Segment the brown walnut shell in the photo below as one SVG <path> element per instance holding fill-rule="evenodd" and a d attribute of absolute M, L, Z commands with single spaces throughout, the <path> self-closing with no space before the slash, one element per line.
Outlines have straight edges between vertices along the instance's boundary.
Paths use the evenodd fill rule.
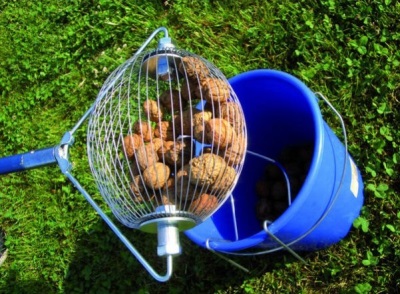
<path fill-rule="evenodd" d="M 151 166 L 155 164 L 159 159 L 157 152 L 157 151 L 154 150 L 154 148 L 153 144 L 146 144 L 148 145 L 143 145 L 139 147 L 136 153 L 136 159 L 138 163 L 141 170 L 145 170 L 146 168 Z"/>
<path fill-rule="evenodd" d="M 202 79 L 206 77 L 210 74 L 210 71 L 206 64 L 200 59 L 196 57 L 188 56 L 182 57 L 182 61 L 179 65 L 179 72 L 183 75 L 188 77 L 188 78 L 193 80 L 197 78 Z"/>
<path fill-rule="evenodd" d="M 228 147 L 219 149 L 219 150 L 218 154 L 225 159 L 229 166 L 235 166 L 240 165 L 242 161 L 245 154 L 245 145 L 246 143 L 244 137 L 241 135 L 239 135 L 234 138 L 232 143 Z"/>
<path fill-rule="evenodd" d="M 218 110 L 219 117 L 228 121 L 232 126 L 237 134 L 239 134 L 243 132 L 244 124 L 244 118 L 241 110 L 239 104 L 238 104 L 234 102 L 227 102 L 221 104 Z"/>
<path fill-rule="evenodd" d="M 175 89 L 171 89 L 173 90 L 167 90 L 162 93 L 159 98 L 160 103 L 171 113 L 174 113 L 178 111 L 181 111 L 186 107 L 187 101 L 183 99 L 181 99 L 180 91 Z"/>
<path fill-rule="evenodd" d="M 217 155 L 210 153 L 205 153 L 198 157 L 193 158 L 189 163 L 191 168 L 190 169 L 190 180 L 192 184 L 197 185 L 204 186 L 209 186 L 213 185 L 218 178 L 226 171 L 227 165 L 223 158 Z"/>
<path fill-rule="evenodd" d="M 171 148 L 173 147 L 174 143 L 174 141 L 163 141 L 163 145 L 158 149 L 157 153 L 161 162 L 164 157 L 165 157 L 165 153 Z"/>
<path fill-rule="evenodd" d="M 227 102 L 230 97 L 230 88 L 229 84 L 225 81 L 217 78 L 206 78 L 201 81 L 201 87 L 204 92 L 203 91 L 204 98 L 207 102 L 214 103 L 223 103 Z"/>
<path fill-rule="evenodd" d="M 230 190 L 233 185 L 236 178 L 236 170 L 230 166 L 226 166 L 224 172 L 220 173 L 218 177 L 212 186 L 212 192 L 216 191 L 221 194 L 225 194 Z"/>
<path fill-rule="evenodd" d="M 160 138 L 165 141 L 170 141 L 174 139 L 173 128 L 173 126 L 171 122 L 167 121 L 161 121 L 157 123 L 155 128 L 154 131 L 154 136 L 158 138 Z"/>
<path fill-rule="evenodd" d="M 200 110 L 193 108 L 189 108 L 174 117 L 174 124 L 178 135 L 192 135 L 192 126 L 193 128 L 192 120 L 193 116 L 197 113 L 201 112 Z"/>
<path fill-rule="evenodd" d="M 131 159 L 134 157 L 136 149 L 137 150 L 142 144 L 143 146 L 143 141 L 141 137 L 137 134 L 131 134 L 133 135 L 128 135 L 124 137 L 123 148 L 124 146 L 124 151 L 125 151 L 128 158 Z"/>
<path fill-rule="evenodd" d="M 147 100 L 143 102 L 143 109 L 147 116 L 150 121 L 157 122 L 161 121 L 163 116 L 163 113 L 156 101 L 152 100 Z"/>
<path fill-rule="evenodd" d="M 181 88 L 181 97 L 187 101 L 197 99 L 195 98 L 199 98 L 198 95 L 198 90 L 200 86 L 199 85 L 197 81 L 194 81 L 189 79 L 184 81 L 183 82 Z"/>
<path fill-rule="evenodd" d="M 196 140 L 200 142 L 204 142 L 207 141 L 207 137 L 205 134 L 205 128 L 206 122 L 210 120 L 212 117 L 212 112 L 210 111 L 200 111 L 202 112 L 197 112 L 193 114 L 192 122 L 193 128 L 193 136 Z"/>
<path fill-rule="evenodd" d="M 141 136 L 144 142 L 149 142 L 152 138 L 154 130 L 153 129 L 150 122 L 148 121 L 137 121 L 133 126 L 134 133 L 135 133 Z"/>
<path fill-rule="evenodd" d="M 143 183 L 142 178 L 140 175 L 136 175 L 133 179 L 133 180 L 130 184 L 130 194 L 132 199 L 136 202 L 141 202 L 148 201 L 152 200 L 153 196 L 150 196 L 150 198 L 147 194 L 143 193 L 145 192 L 145 188 Z"/>
<path fill-rule="evenodd" d="M 209 143 L 219 146 L 220 148 L 224 148 L 232 144 L 233 141 L 236 137 L 235 131 L 228 121 L 219 118 L 215 118 L 208 121 L 205 126 L 205 132 Z"/>
<path fill-rule="evenodd" d="M 183 140 L 176 140 L 173 145 L 170 145 L 170 148 L 166 150 L 164 154 L 164 158 L 167 164 L 174 166 L 180 167 L 188 163 L 192 156 L 192 152 L 191 151 L 192 145 L 190 142 L 186 142 Z"/>
<path fill-rule="evenodd" d="M 188 210 L 198 215 L 202 214 L 202 215 L 206 214 L 207 215 L 211 213 L 217 208 L 218 204 L 218 199 L 214 195 L 206 194 L 204 193 L 192 202 Z"/>
<path fill-rule="evenodd" d="M 143 180 L 146 186 L 153 189 L 158 189 L 163 187 L 166 183 L 169 177 L 170 171 L 169 167 L 160 162 L 157 162 L 152 165 L 151 165 L 143 171 Z"/>

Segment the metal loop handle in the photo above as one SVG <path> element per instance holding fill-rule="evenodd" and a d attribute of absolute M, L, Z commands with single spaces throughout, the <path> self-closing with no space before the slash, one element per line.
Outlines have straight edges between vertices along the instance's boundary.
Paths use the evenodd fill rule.
<path fill-rule="evenodd" d="M 167 255 L 166 258 L 167 267 L 166 274 L 162 276 L 155 271 L 152 267 L 138 251 L 122 233 L 114 223 L 103 211 L 92 198 L 85 190 L 75 178 L 68 171 L 64 172 L 64 173 L 73 184 L 83 195 L 100 216 L 107 224 L 110 228 L 117 236 L 120 240 L 129 250 L 136 258 L 149 273 L 153 278 L 160 282 L 165 282 L 169 280 L 172 275 L 173 269 L 173 255 Z"/>

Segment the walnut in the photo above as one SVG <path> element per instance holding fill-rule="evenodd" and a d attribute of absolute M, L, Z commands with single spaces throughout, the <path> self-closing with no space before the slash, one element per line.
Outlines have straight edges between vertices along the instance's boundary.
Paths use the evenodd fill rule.
<path fill-rule="evenodd" d="M 143 109 L 147 116 L 150 121 L 157 122 L 161 120 L 163 115 L 161 108 L 159 106 L 156 101 L 152 100 L 147 100 L 143 102 Z"/>
<path fill-rule="evenodd" d="M 157 151 L 154 150 L 154 145 L 152 144 L 147 144 L 139 147 L 136 153 L 136 159 L 138 163 L 141 170 L 145 170 L 146 168 L 151 166 L 155 164 L 159 159 L 157 152 Z"/>
<path fill-rule="evenodd" d="M 151 201 L 155 198 L 155 193 L 151 193 L 154 191 L 147 190 L 143 182 L 143 179 L 141 175 L 135 175 L 129 185 L 129 195 L 134 202 L 139 203 Z"/>
<path fill-rule="evenodd" d="M 156 152 L 158 152 L 159 149 L 163 146 L 163 142 L 165 142 L 160 138 L 153 138 L 151 142 L 148 143 L 148 145 L 152 145 L 153 150 Z"/>
<path fill-rule="evenodd" d="M 180 203 L 184 205 L 192 200 L 191 199 L 195 198 L 199 196 L 199 191 L 197 191 L 195 186 L 190 184 L 189 177 L 189 172 L 190 166 L 186 165 L 176 173 L 175 177 L 170 177 L 167 182 L 162 191 L 162 195 L 166 197 L 171 201 L 175 203 Z"/>
<path fill-rule="evenodd" d="M 154 136 L 156 136 L 156 137 L 166 141 L 170 141 L 174 139 L 173 129 L 173 125 L 171 122 L 167 121 L 161 121 L 157 123 L 154 132 Z"/>
<path fill-rule="evenodd" d="M 192 124 L 194 125 L 201 124 L 206 121 L 210 120 L 212 117 L 212 112 L 210 111 L 202 111 L 195 109 L 197 110 L 193 111 L 192 118 Z"/>
<path fill-rule="evenodd" d="M 192 156 L 191 148 L 193 147 L 191 142 L 186 140 L 176 140 L 173 145 L 169 145 L 169 149 L 166 150 L 164 154 L 164 158 L 167 164 L 180 167 L 188 163 Z"/>
<path fill-rule="evenodd" d="M 234 102 L 226 102 L 228 103 L 224 103 L 220 104 L 220 106 L 218 110 L 218 116 L 223 119 L 227 120 L 232 126 L 237 134 L 239 134 L 243 132 L 244 124 L 244 118 L 242 114 L 242 112 L 240 108 L 240 105 Z"/>
<path fill-rule="evenodd" d="M 232 144 L 232 143 L 236 137 L 235 131 L 228 121 L 223 119 L 215 118 L 208 121 L 205 126 L 205 132 L 209 143 L 214 144 L 220 147 L 220 148 L 224 148 Z"/>
<path fill-rule="evenodd" d="M 230 88 L 229 84 L 225 81 L 217 78 L 206 78 L 202 80 L 201 81 L 201 86 L 203 91 L 204 98 L 207 102 L 214 103 L 222 103 L 227 102 L 230 97 Z"/>
<path fill-rule="evenodd" d="M 212 186 L 212 190 L 218 192 L 222 194 L 226 194 L 232 187 L 235 181 L 236 177 L 236 170 L 230 166 L 226 166 L 226 168 L 222 171 L 224 172 L 219 173 L 218 177 L 215 181 Z"/>
<path fill-rule="evenodd" d="M 198 197 L 199 193 L 194 185 L 192 185 L 187 181 L 182 181 L 178 183 L 178 182 L 174 181 L 174 182 L 170 187 L 166 188 L 163 189 L 162 194 L 163 196 L 167 197 L 171 201 L 175 203 L 179 203 L 183 205 L 185 205 L 189 202 L 190 204 L 191 199 Z"/>
<path fill-rule="evenodd" d="M 197 94 L 198 92 L 199 87 L 200 87 L 197 81 L 189 80 L 190 79 L 183 81 L 181 88 L 181 97 L 186 100 L 194 100 L 195 98 L 199 98 Z"/>
<path fill-rule="evenodd" d="M 167 151 L 168 150 L 174 145 L 174 141 L 164 141 L 162 146 L 158 149 L 157 154 L 158 152 L 158 157 L 162 159 L 163 157 L 164 159 L 165 154 Z"/>
<path fill-rule="evenodd" d="M 154 130 L 153 129 L 150 122 L 141 121 L 137 121 L 133 126 L 133 128 L 134 132 L 142 137 L 144 142 L 149 142 L 151 139 L 153 135 Z"/>
<path fill-rule="evenodd" d="M 202 111 L 198 109 L 194 108 L 190 108 L 183 111 L 180 115 L 176 115 L 174 119 L 175 128 L 176 128 L 177 135 L 187 135 L 195 137 L 199 141 L 203 141 L 202 137 L 203 127 L 204 129 L 203 122 L 208 121 L 212 116 L 212 111 Z"/>
<path fill-rule="evenodd" d="M 200 110 L 193 108 L 189 108 L 174 117 L 174 124 L 178 135 L 191 135 L 192 131 L 192 118 L 193 114 L 200 112 Z"/>
<path fill-rule="evenodd" d="M 170 171 L 169 167 L 160 162 L 156 162 L 148 167 L 143 171 L 143 180 L 146 186 L 150 188 L 157 189 L 162 188 L 166 183 L 169 177 Z"/>
<path fill-rule="evenodd" d="M 275 201 L 274 203 L 273 201 L 273 206 L 274 212 L 276 215 L 276 217 L 278 217 L 288 208 L 288 204 L 287 201 Z"/>
<path fill-rule="evenodd" d="M 258 180 L 255 187 L 255 190 L 257 197 L 269 199 L 270 197 L 270 183 L 263 179 Z"/>
<path fill-rule="evenodd" d="M 189 164 L 185 164 L 176 174 L 175 177 L 175 181 L 178 185 L 182 183 L 180 182 L 187 182 L 189 183 L 190 166 Z"/>
<path fill-rule="evenodd" d="M 283 176 L 282 171 L 277 165 L 273 164 L 268 164 L 265 169 L 265 174 L 266 178 L 275 181 L 280 180 L 282 177 Z"/>
<path fill-rule="evenodd" d="M 205 100 L 206 90 L 202 86 L 198 85 L 193 89 L 193 91 L 194 97 L 198 99 Z"/>
<path fill-rule="evenodd" d="M 179 70 L 182 75 L 186 75 L 188 78 L 193 80 L 198 78 L 202 79 L 208 76 L 210 73 L 209 69 L 205 63 L 200 59 L 196 57 L 187 56 L 182 58 L 182 62 L 179 65 Z"/>
<path fill-rule="evenodd" d="M 189 162 L 190 166 L 190 173 L 189 177 L 192 184 L 197 185 L 201 185 L 210 186 L 214 184 L 216 180 L 220 177 L 221 174 L 225 172 L 227 165 L 223 158 L 217 155 L 210 153 L 206 153 L 194 158 Z"/>
<path fill-rule="evenodd" d="M 135 152 L 143 143 L 142 137 L 137 134 L 131 134 L 133 135 L 128 135 L 124 137 L 124 140 L 123 145 L 124 151 L 129 159 L 132 159 L 134 156 Z"/>
<path fill-rule="evenodd" d="M 154 198 L 154 195 L 149 196 L 145 193 L 145 189 L 144 184 L 140 175 L 136 175 L 133 179 L 133 180 L 130 184 L 130 193 L 131 197 L 135 202 L 139 202 L 150 201 Z"/>
<path fill-rule="evenodd" d="M 205 134 L 205 126 L 206 122 L 210 120 L 212 117 L 212 112 L 208 111 L 200 111 L 202 112 L 197 112 L 193 114 L 192 122 L 193 128 L 193 136 L 197 141 L 202 142 L 206 141 L 207 140 L 207 136 Z"/>
<path fill-rule="evenodd" d="M 174 89 L 170 90 L 170 89 L 165 91 L 161 94 L 159 98 L 160 102 L 166 109 L 172 113 L 179 111 L 185 108 L 187 104 L 186 100 L 181 99 L 180 91 Z"/>
<path fill-rule="evenodd" d="M 161 197 L 160 201 L 162 205 L 174 205 L 174 204 L 173 200 L 164 195 L 161 195 Z"/>
<path fill-rule="evenodd" d="M 140 167 L 138 165 L 136 160 L 133 160 L 129 162 L 129 170 L 128 172 L 131 176 L 131 178 L 135 177 L 135 176 L 140 174 Z"/>
<path fill-rule="evenodd" d="M 273 212 L 272 205 L 271 201 L 265 198 L 259 198 L 256 205 L 256 216 L 258 220 L 263 222 L 266 220 L 271 220 L 275 219 Z"/>
<path fill-rule="evenodd" d="M 243 135 L 237 135 L 233 140 L 233 141 L 229 147 L 219 149 L 218 155 L 219 155 L 225 159 L 229 166 L 233 166 L 241 164 L 243 158 L 245 153 L 245 143 L 246 145 L 245 139 Z"/>
<path fill-rule="evenodd" d="M 192 202 L 189 208 L 189 211 L 199 215 L 200 214 L 205 214 L 207 215 L 211 213 L 217 208 L 218 204 L 218 199 L 214 195 L 206 194 L 204 193 Z"/>
<path fill-rule="evenodd" d="M 271 196 L 273 200 L 281 201 L 285 201 L 288 197 L 288 194 L 286 182 L 284 180 L 282 181 L 278 181 L 274 183 L 273 184 L 270 191 L 271 191 Z"/>

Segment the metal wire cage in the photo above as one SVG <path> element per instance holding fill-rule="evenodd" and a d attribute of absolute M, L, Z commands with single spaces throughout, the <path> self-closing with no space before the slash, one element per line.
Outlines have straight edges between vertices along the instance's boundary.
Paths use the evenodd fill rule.
<path fill-rule="evenodd" d="M 246 133 L 244 118 L 241 111 L 227 113 L 228 119 L 236 130 L 233 141 L 241 143 L 236 153 L 228 152 L 231 146 L 224 146 L 206 138 L 206 122 L 204 118 L 200 123 L 200 128 L 194 129 L 193 115 L 216 117 L 222 106 L 228 103 L 240 107 L 237 97 L 220 71 L 207 60 L 183 50 L 177 49 L 163 43 L 161 49 L 146 51 L 132 57 L 111 74 L 100 92 L 89 121 L 88 134 L 88 153 L 93 175 L 104 198 L 120 222 L 129 227 L 146 229 L 143 223 L 162 217 L 182 217 L 189 220 L 178 222 L 185 228 L 200 222 L 210 215 L 225 199 L 234 186 L 242 167 L 246 145 L 245 137 Z M 204 152 L 216 154 L 232 165 L 221 166 L 221 173 L 231 173 L 234 177 L 221 179 L 229 181 L 221 190 L 209 183 L 205 184 L 199 180 L 187 179 L 191 186 L 182 181 L 173 183 L 173 189 L 166 189 L 157 185 L 152 186 L 145 183 L 143 167 L 153 166 L 152 158 L 157 157 L 168 169 L 172 177 L 180 172 L 190 160 Z M 206 98 L 200 90 L 197 95 L 190 93 L 201 86 L 206 75 L 209 84 L 215 81 L 223 81 L 229 90 L 227 101 L 212 101 Z M 195 195 L 205 192 L 213 194 L 214 210 L 196 206 Z M 140 162 L 140 150 L 134 150 L 132 155 L 127 142 L 127 138 L 137 139 L 140 146 L 154 146 L 150 149 L 146 148 L 146 162 Z M 168 149 L 162 142 L 170 142 L 175 150 L 180 148 L 182 141 L 186 148 L 185 152 L 177 152 L 173 161 L 168 156 Z M 194 68 L 192 63 L 184 65 L 186 60 L 195 61 L 204 68 L 188 77 L 189 68 Z M 164 107 L 163 114 L 157 114 L 153 120 L 151 110 L 141 107 L 151 103 L 159 109 Z M 154 69 L 151 59 L 157 59 L 158 64 L 164 59 L 164 70 Z M 174 205 L 171 211 L 156 209 L 166 204 L 166 198 L 169 205 Z"/>

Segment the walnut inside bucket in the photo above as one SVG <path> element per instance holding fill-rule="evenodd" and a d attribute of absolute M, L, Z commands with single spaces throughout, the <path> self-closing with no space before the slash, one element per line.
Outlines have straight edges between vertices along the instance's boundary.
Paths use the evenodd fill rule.
<path fill-rule="evenodd" d="M 287 182 L 282 170 L 276 165 L 269 163 L 267 165 L 264 173 L 257 183 L 255 189 L 258 199 L 256 207 L 257 218 L 261 221 L 268 220 L 272 221 L 276 219 L 289 208 L 290 204 L 295 200 L 305 180 L 312 159 L 313 145 L 309 144 L 304 145 L 288 146 L 282 149 L 277 160 L 282 166 L 289 180 L 288 184 Z M 290 202 L 289 199 L 289 192 L 288 185 L 290 189 Z"/>

